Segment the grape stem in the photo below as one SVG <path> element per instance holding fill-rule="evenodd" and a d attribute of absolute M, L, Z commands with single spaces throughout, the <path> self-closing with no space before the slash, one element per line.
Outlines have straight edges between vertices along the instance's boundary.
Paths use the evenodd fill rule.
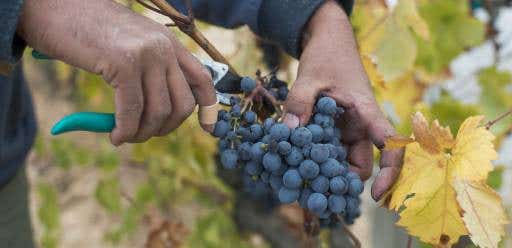
<path fill-rule="evenodd" d="M 174 24 L 184 33 L 186 34 L 196 42 L 213 60 L 223 63 L 229 66 L 229 70 L 235 75 L 239 75 L 235 69 L 219 51 L 197 28 L 194 21 L 194 17 L 190 0 L 184 0 L 187 7 L 187 16 L 181 13 L 168 3 L 164 0 L 149 0 L 155 7 L 148 4 L 142 0 L 136 0 L 144 7 L 168 17 L 173 20 Z"/>
<path fill-rule="evenodd" d="M 484 126 L 486 129 L 490 129 L 493 125 L 500 121 L 509 115 L 512 114 L 512 109 L 511 109 L 503 113 L 497 117 L 497 118 L 486 123 Z"/>

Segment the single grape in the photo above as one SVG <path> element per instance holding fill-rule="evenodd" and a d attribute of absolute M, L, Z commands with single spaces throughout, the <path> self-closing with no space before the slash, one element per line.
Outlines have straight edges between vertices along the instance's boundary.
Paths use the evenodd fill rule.
<path fill-rule="evenodd" d="M 260 175 L 260 177 L 261 181 L 265 183 L 269 183 L 270 175 L 271 174 L 267 171 L 262 171 Z"/>
<path fill-rule="evenodd" d="M 364 189 L 364 185 L 362 181 L 359 179 L 353 179 L 349 181 L 348 194 L 353 197 L 357 197 L 362 193 Z"/>
<path fill-rule="evenodd" d="M 263 136 L 263 129 L 261 125 L 259 124 L 252 124 L 250 127 L 250 132 L 251 138 L 253 141 L 257 141 L 259 139 Z"/>
<path fill-rule="evenodd" d="M 319 173 L 320 169 L 318 165 L 318 164 L 311 160 L 305 160 L 303 161 L 302 161 L 299 167 L 299 172 L 301 176 L 305 179 L 312 179 L 317 177 Z"/>
<path fill-rule="evenodd" d="M 304 127 L 300 127 L 298 128 L 293 130 L 291 134 L 290 139 L 292 144 L 298 147 L 302 147 L 307 144 L 312 142 L 312 134 L 310 130 Z"/>
<path fill-rule="evenodd" d="M 281 167 L 281 162 L 282 164 L 281 158 L 278 154 L 271 152 L 267 152 L 263 157 L 263 165 L 265 169 L 271 172 L 276 171 Z"/>
<path fill-rule="evenodd" d="M 277 170 L 273 172 L 272 173 L 272 174 L 281 175 L 281 176 L 285 174 L 284 173 L 288 170 L 289 167 L 284 163 L 282 163 L 278 170 Z"/>
<path fill-rule="evenodd" d="M 310 124 L 305 127 L 312 133 L 312 141 L 313 143 L 317 143 L 323 140 L 323 129 L 320 125 L 314 124 Z"/>
<path fill-rule="evenodd" d="M 287 155 L 285 159 L 287 163 L 291 166 L 298 166 L 303 160 L 304 158 L 301 149 L 297 148 L 298 147 L 293 146 L 290 153 Z"/>
<path fill-rule="evenodd" d="M 251 138 L 251 133 L 249 129 L 245 127 L 241 126 L 236 131 L 236 133 L 237 135 L 242 137 L 242 142 L 252 141 Z"/>
<path fill-rule="evenodd" d="M 278 100 L 285 101 L 289 92 L 288 87 L 286 86 L 282 86 L 278 88 L 277 94 L 278 96 L 277 95 Z"/>
<path fill-rule="evenodd" d="M 338 112 L 337 109 L 336 101 L 333 99 L 329 97 L 322 97 L 317 101 L 316 106 L 316 108 L 318 112 L 326 115 L 330 115 L 333 116 Z"/>
<path fill-rule="evenodd" d="M 236 167 L 238 158 L 238 154 L 236 150 L 230 149 L 226 149 L 228 150 L 224 150 L 221 154 L 221 163 L 225 169 L 233 169 Z"/>
<path fill-rule="evenodd" d="M 241 115 L 241 106 L 239 105 L 234 105 L 231 109 L 230 113 L 232 117 L 234 117 L 239 118 Z"/>
<path fill-rule="evenodd" d="M 243 114 L 244 119 L 247 123 L 251 124 L 255 122 L 256 122 L 257 118 L 257 116 L 255 112 L 251 111 L 248 111 Z"/>
<path fill-rule="evenodd" d="M 253 79 L 249 77 L 242 77 L 241 82 L 241 88 L 244 93 L 248 94 L 252 92 L 256 86 L 256 81 Z"/>
<path fill-rule="evenodd" d="M 261 164 L 253 161 L 250 161 L 246 163 L 244 170 L 250 175 L 255 176 L 260 174 L 263 170 L 263 168 Z"/>
<path fill-rule="evenodd" d="M 344 214 L 345 212 L 346 207 L 347 203 L 344 197 L 342 196 L 336 195 L 332 194 L 334 195 L 330 195 L 328 199 L 328 209 L 334 213 L 339 214 Z"/>
<path fill-rule="evenodd" d="M 301 187 L 303 181 L 299 173 L 296 169 L 292 169 L 286 171 L 283 176 L 283 185 L 288 188 L 291 189 L 297 189 Z"/>
<path fill-rule="evenodd" d="M 327 127 L 331 126 L 331 123 L 335 122 L 330 120 L 333 119 L 329 116 L 319 113 L 318 113 L 314 115 L 313 119 L 315 124 L 319 125 L 324 128 Z M 324 135 L 325 137 L 325 134 Z"/>
<path fill-rule="evenodd" d="M 214 136 L 220 138 L 224 138 L 230 130 L 231 128 L 230 124 L 226 121 L 221 120 L 221 121 L 216 122 L 215 125 L 213 133 Z"/>
<path fill-rule="evenodd" d="M 341 145 L 336 147 L 337 155 L 337 159 L 340 161 L 342 161 L 346 159 L 347 157 L 347 151 L 345 147 L 346 146 Z"/>
<path fill-rule="evenodd" d="M 220 139 L 218 144 L 219 150 L 220 151 L 224 151 L 224 150 L 229 148 L 230 143 L 231 142 L 226 139 Z"/>
<path fill-rule="evenodd" d="M 223 109 L 221 109 L 218 113 L 218 121 L 222 120 L 225 121 L 229 122 L 231 118 L 231 116 L 229 112 Z"/>
<path fill-rule="evenodd" d="M 264 120 L 263 125 L 264 132 L 267 134 L 271 131 L 270 130 L 274 124 L 275 122 L 273 118 L 268 118 Z"/>
<path fill-rule="evenodd" d="M 286 187 L 281 187 L 280 190 L 279 188 L 278 197 L 281 203 L 286 204 L 292 203 L 298 199 L 300 195 L 300 190 L 296 189 L 290 189 Z"/>
<path fill-rule="evenodd" d="M 312 188 L 304 188 L 301 192 L 300 196 L 298 200 L 299 204 L 302 208 L 307 209 L 307 202 L 309 198 L 309 196 L 314 192 L 310 189 Z"/>
<path fill-rule="evenodd" d="M 270 144 L 271 140 L 272 140 L 270 135 L 266 134 L 268 135 L 263 136 L 261 140 L 261 142 L 266 144 Z"/>
<path fill-rule="evenodd" d="M 329 151 L 328 147 L 324 144 L 314 144 L 311 149 L 310 154 L 311 159 L 314 161 L 318 163 L 322 163 L 328 160 L 329 156 Z"/>
<path fill-rule="evenodd" d="M 246 161 L 251 159 L 251 150 L 252 144 L 248 142 L 244 142 L 238 147 L 238 151 L 239 157 L 240 159 Z"/>
<path fill-rule="evenodd" d="M 328 159 L 327 161 L 321 164 L 320 169 L 320 173 L 325 176 L 330 178 L 341 175 L 345 172 L 343 171 L 346 170 L 337 160 L 333 159 Z"/>
<path fill-rule="evenodd" d="M 351 180 L 356 179 L 360 179 L 359 175 L 355 172 L 350 171 L 346 173 L 345 178 L 350 181 Z"/>
<path fill-rule="evenodd" d="M 340 194 L 338 195 L 344 194 L 347 192 L 348 188 L 348 184 L 345 178 L 341 176 L 337 176 L 330 179 L 329 188 L 330 186 L 330 191 L 334 194 Z"/>
<path fill-rule="evenodd" d="M 269 132 L 272 139 L 279 141 L 285 141 L 289 138 L 290 134 L 290 129 L 285 124 L 279 123 L 278 124 L 274 124 L 270 129 L 270 132 Z"/>
<path fill-rule="evenodd" d="M 280 141 L 277 146 L 279 154 L 284 155 L 286 155 L 290 153 L 292 149 L 292 147 L 290 143 L 286 141 Z"/>
<path fill-rule="evenodd" d="M 318 214 L 319 219 L 322 220 L 330 220 L 330 218 L 332 214 L 332 212 L 328 209 L 330 208 L 325 208 L 327 209 L 322 212 L 323 213 Z"/>
<path fill-rule="evenodd" d="M 232 106 L 237 105 L 241 102 L 241 98 L 240 97 L 232 96 L 231 95 L 230 101 L 230 105 Z"/>
<path fill-rule="evenodd" d="M 320 175 L 311 181 L 311 187 L 313 190 L 314 191 L 318 193 L 324 193 L 328 191 L 329 187 L 329 179 L 324 176 Z"/>
<path fill-rule="evenodd" d="M 263 155 L 265 154 L 264 145 L 263 143 L 259 142 L 258 143 L 254 143 L 251 147 L 251 159 L 256 162 L 258 162 L 262 161 Z"/>
<path fill-rule="evenodd" d="M 272 173 L 269 178 L 270 187 L 276 191 L 278 191 L 283 185 L 282 181 L 282 177 L 281 175 L 277 175 Z"/>
<path fill-rule="evenodd" d="M 309 209 L 314 213 L 318 215 L 322 214 L 327 208 L 328 203 L 326 198 L 325 195 L 318 193 L 313 193 L 309 196 L 307 204 Z"/>
<path fill-rule="evenodd" d="M 302 148 L 302 153 L 305 158 L 309 158 L 310 157 L 310 153 L 313 145 L 313 143 L 309 143 L 305 145 Z"/>
<path fill-rule="evenodd" d="M 323 144 L 328 148 L 329 152 L 329 158 L 335 159 L 337 156 L 337 151 L 336 146 L 333 145 L 328 143 L 329 144 Z"/>
<path fill-rule="evenodd" d="M 226 138 L 231 141 L 237 140 L 238 138 L 238 136 L 235 131 L 231 130 L 226 134 Z"/>
<path fill-rule="evenodd" d="M 344 199 L 346 199 L 346 216 L 353 221 L 353 219 L 357 218 L 359 216 L 360 212 L 359 206 L 360 204 L 360 200 L 357 198 L 349 196 L 348 196 Z"/>
<path fill-rule="evenodd" d="M 332 127 L 325 127 L 324 130 L 324 136 L 323 140 L 324 142 L 328 142 L 335 138 L 334 135 L 334 128 Z"/>

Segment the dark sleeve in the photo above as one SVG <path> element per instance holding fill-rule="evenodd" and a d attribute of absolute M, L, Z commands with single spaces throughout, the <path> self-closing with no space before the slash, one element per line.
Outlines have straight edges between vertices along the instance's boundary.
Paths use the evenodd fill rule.
<path fill-rule="evenodd" d="M 295 57 L 299 57 L 301 51 L 300 46 L 303 30 L 305 26 L 318 7 L 319 7 L 327 0 L 192 0 L 192 4 L 194 15 L 199 19 L 209 23 L 227 28 L 235 28 L 243 25 L 247 25 L 259 36 L 265 39 L 278 43 L 286 52 Z M 183 0 L 166 0 L 183 13 L 187 12 Z M 337 0 L 348 14 L 351 12 L 354 0 Z"/>
<path fill-rule="evenodd" d="M 23 1 L 21 0 L 1 0 L 0 3 L 0 62 L 7 63 L 15 63 L 18 61 L 22 54 L 25 44 L 16 34 L 16 30 L 19 16 L 20 14 Z"/>

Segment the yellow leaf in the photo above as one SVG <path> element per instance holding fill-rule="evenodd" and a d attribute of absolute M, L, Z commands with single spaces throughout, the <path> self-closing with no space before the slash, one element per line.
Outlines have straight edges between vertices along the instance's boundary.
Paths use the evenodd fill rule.
<path fill-rule="evenodd" d="M 428 123 L 424 116 L 420 112 L 416 112 L 412 118 L 413 127 L 413 131 L 415 139 L 421 146 L 425 150 L 432 154 L 436 154 L 440 152 L 441 148 L 436 139 L 431 131 Z"/>
<path fill-rule="evenodd" d="M 385 89 L 386 87 L 384 80 L 377 70 L 376 65 L 369 56 L 365 55 L 362 55 L 361 58 L 363 65 L 371 83 L 374 87 L 379 87 Z"/>
<path fill-rule="evenodd" d="M 423 164 L 424 168 L 417 168 L 420 172 L 416 174 L 417 178 L 409 178 L 413 185 L 404 185 L 410 187 L 409 192 L 413 192 L 415 195 L 404 203 L 405 209 L 400 214 L 400 219 L 398 225 L 406 228 L 409 234 L 419 237 L 423 241 L 432 244 L 437 244 L 442 243 L 451 244 L 457 241 L 461 235 L 469 234 L 460 216 L 459 208 L 456 201 L 456 196 L 454 191 L 450 184 L 451 178 L 448 158 L 440 155 L 431 155 L 423 151 L 415 151 L 410 159 L 410 162 L 423 162 L 429 160 L 435 164 Z M 416 150 L 421 150 L 419 146 L 415 146 Z M 434 161 L 431 157 L 435 157 Z"/>
<path fill-rule="evenodd" d="M 414 140 L 413 138 L 406 137 L 399 135 L 394 135 L 396 136 L 392 136 L 386 139 L 385 144 L 385 149 L 388 150 L 405 147 L 407 145 L 415 141 Z"/>
<path fill-rule="evenodd" d="M 429 126 L 428 122 L 419 112 L 413 116 L 413 129 L 415 142 L 407 144 L 403 168 L 393 188 L 389 201 L 389 208 L 397 211 L 405 207 L 400 213 L 400 219 L 398 225 L 406 228 L 410 234 L 416 236 L 422 241 L 436 245 L 449 246 L 458 240 L 461 235 L 474 234 L 475 227 L 470 228 L 466 226 L 468 222 L 462 217 L 462 210 L 456 194 L 455 181 L 484 182 L 488 173 L 492 168 L 491 161 L 497 156 L 492 143 L 494 136 L 486 129 L 480 126 L 483 117 L 479 116 L 470 117 L 463 122 L 455 140 L 448 128 L 444 128 L 436 120 Z M 472 195 L 465 198 L 471 199 Z M 498 224 L 503 228 L 503 223 Z"/>
<path fill-rule="evenodd" d="M 464 212 L 463 217 L 464 222 L 470 234 L 471 239 L 477 246 L 485 248 L 497 247 L 501 237 L 505 235 L 504 225 L 508 223 L 506 214 L 502 205 L 500 196 L 490 187 L 481 181 L 477 182 L 459 180 L 455 180 L 454 186 L 457 193 L 457 199 L 460 206 Z"/>
<path fill-rule="evenodd" d="M 476 116 L 467 118 L 461 125 L 452 152 L 452 158 L 454 166 L 455 175 L 460 178 L 470 180 L 485 180 L 488 174 L 493 168 L 491 161 L 497 159 L 497 155 L 492 142 L 494 139 L 494 135 L 482 126 L 480 126 L 483 116 Z"/>
<path fill-rule="evenodd" d="M 418 179 L 424 178 L 427 172 L 433 169 L 441 161 L 446 158 L 440 153 L 432 155 L 421 148 L 418 143 L 415 142 L 407 145 L 404 160 L 404 165 L 396 182 L 391 191 L 393 192 L 389 203 L 389 208 L 398 211 L 403 204 L 404 206 L 404 201 L 412 194 L 416 193 L 411 190 L 414 185 L 418 182 Z"/>

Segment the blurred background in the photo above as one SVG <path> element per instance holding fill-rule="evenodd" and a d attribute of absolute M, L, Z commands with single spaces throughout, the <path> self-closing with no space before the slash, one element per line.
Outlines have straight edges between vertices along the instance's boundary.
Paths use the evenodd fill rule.
<path fill-rule="evenodd" d="M 304 235 L 302 213 L 296 206 L 266 207 L 247 199 L 229 181 L 229 175 L 219 175 L 215 161 L 216 141 L 198 127 L 195 114 L 176 131 L 164 138 L 155 138 L 144 144 L 130 145 L 114 148 L 104 134 L 74 133 L 53 137 L 48 134 L 52 124 L 68 113 L 81 110 L 113 112 L 112 90 L 100 77 L 77 69 L 57 61 L 33 60 L 28 49 L 24 61 L 26 76 L 33 91 L 39 125 L 39 134 L 27 165 L 31 188 L 31 209 L 36 238 L 40 247 L 304 247 L 313 243 Z M 437 119 L 456 133 L 461 122 L 468 116 L 480 114 L 491 120 L 512 107 L 512 1 L 424 0 L 359 0 L 351 17 L 365 65 L 381 107 L 400 133 L 406 135 L 410 134 L 410 115 L 419 110 L 431 119 Z M 242 74 L 253 76 L 258 68 L 266 72 L 279 66 L 278 78 L 293 83 L 298 64 L 273 45 L 258 40 L 246 27 L 235 30 L 227 30 L 200 23 L 199 28 Z M 396 216 L 380 207 L 369 197 L 368 186 L 363 195 L 363 214 L 350 228 L 364 247 L 406 247 L 408 236 L 395 226 Z M 509 213 L 512 205 L 512 118 L 506 118 L 492 128 L 499 156 L 488 183 L 499 192 Z M 348 247 L 343 229 L 323 230 L 314 244 L 323 247 Z M 129 0 L 122 3 L 147 16 L 163 23 L 170 21 Z M 196 44 L 179 31 L 171 29 L 192 52 L 203 57 L 207 56 Z M 512 229 L 511 225 L 500 247 L 512 247 Z M 462 239 L 457 247 L 475 247 L 466 239 Z M 414 240 L 414 247 L 430 247 Z"/>

